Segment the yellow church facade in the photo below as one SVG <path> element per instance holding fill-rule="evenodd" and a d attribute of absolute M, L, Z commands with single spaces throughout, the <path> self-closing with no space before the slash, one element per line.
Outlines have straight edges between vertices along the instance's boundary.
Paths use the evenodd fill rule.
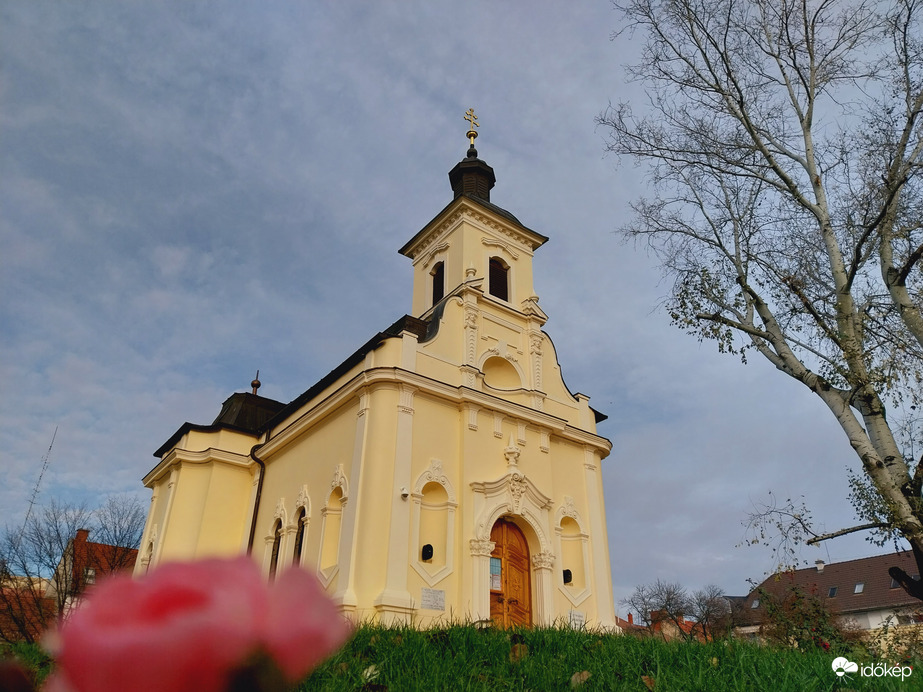
<path fill-rule="evenodd" d="M 455 198 L 400 250 L 413 264 L 412 312 L 373 337 L 316 384 L 287 405 L 253 393 L 232 394 L 212 425 L 184 424 L 155 454 L 160 461 L 143 479 L 153 496 L 136 569 L 139 574 L 161 562 L 249 552 L 270 578 L 295 564 L 313 571 L 343 612 L 354 619 L 425 626 L 452 621 L 492 621 L 500 626 L 569 624 L 614 629 L 615 621 L 600 466 L 612 445 L 595 431 L 600 419 L 586 396 L 568 391 L 533 286 L 533 254 L 548 240 L 490 201 L 494 171 L 476 155 L 472 136 L 468 156 L 448 174 Z"/>

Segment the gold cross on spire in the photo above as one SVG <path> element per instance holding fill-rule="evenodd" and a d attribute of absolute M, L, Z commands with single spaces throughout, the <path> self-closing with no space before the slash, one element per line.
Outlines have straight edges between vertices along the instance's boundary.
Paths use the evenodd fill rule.
<path fill-rule="evenodd" d="M 478 134 L 474 128 L 479 127 L 478 119 L 474 112 L 473 108 L 469 108 L 466 112 L 464 119 L 470 123 L 470 127 L 466 135 L 469 139 L 471 148 L 474 146 L 474 141 Z"/>

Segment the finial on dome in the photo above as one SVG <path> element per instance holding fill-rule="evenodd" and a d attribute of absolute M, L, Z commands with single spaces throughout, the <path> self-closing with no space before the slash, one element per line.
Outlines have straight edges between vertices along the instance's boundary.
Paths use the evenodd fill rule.
<path fill-rule="evenodd" d="M 470 143 L 466 158 L 457 164 L 449 173 L 450 182 L 455 198 L 464 195 L 477 198 L 487 202 L 490 202 L 490 190 L 495 183 L 495 176 L 492 168 L 483 161 L 478 158 L 478 153 L 473 143 L 478 135 L 476 130 L 479 126 L 478 119 L 473 108 L 469 108 L 465 114 L 464 119 L 469 122 L 469 129 L 467 133 Z"/>
<path fill-rule="evenodd" d="M 261 385 L 259 378 L 259 370 L 257 370 L 256 376 L 251 383 L 252 390 L 252 394 L 256 395 L 258 390 Z"/>
<path fill-rule="evenodd" d="M 477 152 L 474 146 L 474 141 L 477 137 L 479 133 L 474 129 L 479 127 L 478 119 L 474 112 L 474 108 L 469 108 L 463 118 L 469 122 L 469 129 L 466 135 L 469 139 L 470 144 L 468 152 L 468 157 L 475 158 L 477 157 Z"/>

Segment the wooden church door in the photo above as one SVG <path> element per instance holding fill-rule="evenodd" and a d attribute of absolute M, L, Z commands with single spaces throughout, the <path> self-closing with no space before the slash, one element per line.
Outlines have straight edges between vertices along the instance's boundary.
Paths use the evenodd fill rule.
<path fill-rule="evenodd" d="M 517 626 L 532 626 L 531 601 L 530 562 L 528 545 L 522 531 L 512 522 L 500 519 L 494 525 L 491 531 L 491 541 L 496 544 L 490 559 L 490 618 L 496 625 L 506 628 Z"/>

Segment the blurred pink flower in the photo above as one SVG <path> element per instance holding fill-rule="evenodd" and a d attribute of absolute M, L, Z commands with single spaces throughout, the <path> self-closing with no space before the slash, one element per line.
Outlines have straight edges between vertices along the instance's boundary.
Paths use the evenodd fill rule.
<path fill-rule="evenodd" d="M 82 692 L 220 692 L 227 689 L 234 678 L 251 667 L 265 668 L 269 660 L 278 669 L 271 672 L 288 683 L 295 683 L 346 640 L 351 629 L 311 574 L 295 567 L 282 572 L 272 584 L 265 584 L 255 563 L 248 557 L 164 565 L 142 578 L 115 577 L 98 585 L 62 628 L 58 636 L 56 676 L 46 689 Z"/>

